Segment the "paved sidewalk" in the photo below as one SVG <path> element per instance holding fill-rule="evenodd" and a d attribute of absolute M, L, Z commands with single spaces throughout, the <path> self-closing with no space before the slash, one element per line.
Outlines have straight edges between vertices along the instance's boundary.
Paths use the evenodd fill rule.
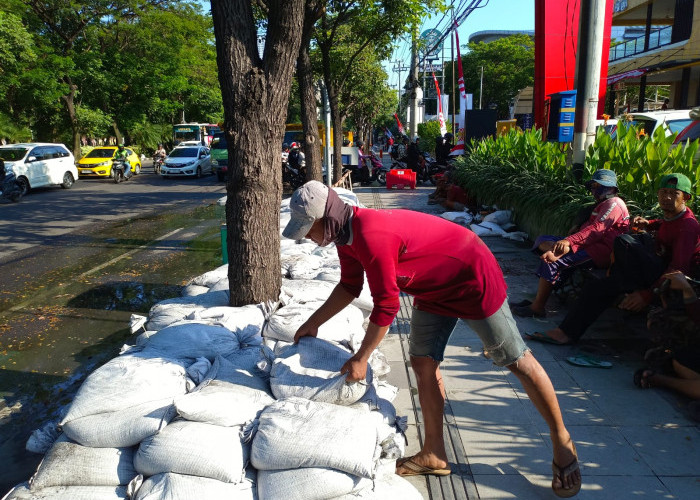
<path fill-rule="evenodd" d="M 579 347 L 552 346 L 531 342 L 532 351 L 552 379 L 566 423 L 577 446 L 583 477 L 583 487 L 576 499 L 672 499 L 697 500 L 700 496 L 700 427 L 687 418 L 685 400 L 661 389 L 641 390 L 632 385 L 632 374 L 641 364 L 641 345 L 645 331 L 643 318 L 611 310 L 600 319 Z M 448 478 L 410 478 L 427 499 L 551 499 L 556 497 L 551 490 L 551 448 L 547 427 L 515 377 L 508 370 L 497 367 L 484 357 L 479 338 L 461 321 L 452 336 L 441 368 L 447 390 L 445 427 L 453 474 Z M 401 389 L 395 402 L 397 414 L 409 416 L 409 455 L 420 449 L 420 417 L 413 375 L 407 360 L 407 338 L 410 309 L 406 298 L 402 311 L 381 346 L 393 368 L 388 381 Z M 536 284 L 534 273 L 537 261 L 527 245 L 496 237 L 484 239 L 499 261 L 509 287 L 509 296 L 516 300 L 534 295 Z M 426 205 L 432 186 L 400 191 L 365 187 L 353 189 L 364 205 L 377 208 L 406 208 L 437 214 L 442 212 L 440 206 Z M 547 329 L 556 325 L 566 309 L 553 298 L 546 320 L 516 318 L 522 332 Z M 611 369 L 586 368 L 569 365 L 565 358 L 582 351 L 592 352 L 596 357 L 614 363 Z"/>

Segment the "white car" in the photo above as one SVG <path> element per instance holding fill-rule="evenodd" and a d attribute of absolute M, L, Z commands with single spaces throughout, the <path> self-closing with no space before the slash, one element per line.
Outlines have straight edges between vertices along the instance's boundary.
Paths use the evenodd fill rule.
<path fill-rule="evenodd" d="M 631 123 L 635 125 L 642 125 L 646 135 L 652 135 L 657 128 L 663 126 L 664 128 L 666 137 L 670 136 L 674 133 L 679 133 L 693 121 L 690 117 L 690 110 L 672 110 L 641 112 L 632 112 L 621 118 L 623 121 L 631 119 L 631 122 L 627 121 L 626 123 Z"/>
<path fill-rule="evenodd" d="M 25 194 L 31 189 L 46 186 L 59 185 L 66 189 L 70 188 L 78 177 L 78 173 L 73 155 L 63 144 L 49 143 L 21 143 L 10 145 L 0 146 L 0 157 L 4 160 L 6 167 L 10 166 L 15 174 L 19 183 Z"/>
<path fill-rule="evenodd" d="M 161 167 L 161 177 L 180 176 L 191 176 L 200 177 L 205 174 L 213 174 L 209 149 L 203 146 L 179 146 L 172 150 Z"/>

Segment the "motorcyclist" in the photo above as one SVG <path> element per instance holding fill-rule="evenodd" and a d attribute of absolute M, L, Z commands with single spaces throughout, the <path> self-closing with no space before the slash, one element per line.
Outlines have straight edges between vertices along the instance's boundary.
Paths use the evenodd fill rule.
<path fill-rule="evenodd" d="M 119 143 L 118 148 L 114 155 L 113 159 L 118 160 L 124 160 L 125 164 L 124 179 L 130 178 L 132 174 L 131 171 L 131 165 L 129 159 L 128 160 L 129 152 L 125 148 L 124 143 Z"/>
<path fill-rule="evenodd" d="M 301 167 L 305 166 L 305 157 L 304 153 L 300 151 L 299 146 L 297 142 L 293 142 L 290 146 L 290 151 L 288 157 L 288 166 L 298 171 Z"/>
<path fill-rule="evenodd" d="M 282 158 L 282 162 L 285 163 L 288 161 L 289 151 L 290 153 L 290 147 L 288 143 L 283 143 L 282 146 L 282 152 L 281 154 Z"/>
<path fill-rule="evenodd" d="M 154 155 L 154 159 L 158 158 L 162 160 L 166 159 L 167 153 L 162 143 L 160 143 L 157 150 L 155 151 Z"/>
<path fill-rule="evenodd" d="M 415 172 L 419 172 L 421 169 L 423 159 L 419 145 L 419 136 L 416 135 L 413 140 L 408 147 L 406 153 L 406 159 L 407 167 Z"/>

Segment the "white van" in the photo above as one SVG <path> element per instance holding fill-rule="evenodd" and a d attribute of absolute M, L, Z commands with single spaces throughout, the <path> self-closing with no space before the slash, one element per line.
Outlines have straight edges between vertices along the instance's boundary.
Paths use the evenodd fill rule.
<path fill-rule="evenodd" d="M 24 194 L 32 188 L 55 185 L 59 185 L 66 189 L 70 188 L 78 177 L 78 173 L 72 153 L 62 144 L 42 143 L 22 143 L 0 146 L 0 157 L 4 160 L 6 167 L 10 166 L 17 177 L 17 181 L 23 189 Z"/>

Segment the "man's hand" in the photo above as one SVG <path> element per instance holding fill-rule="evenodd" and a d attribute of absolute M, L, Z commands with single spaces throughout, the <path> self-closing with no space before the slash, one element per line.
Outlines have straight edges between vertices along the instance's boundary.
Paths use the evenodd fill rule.
<path fill-rule="evenodd" d="M 647 220 L 640 216 L 636 216 L 632 219 L 630 228 L 631 227 L 632 231 L 643 231 L 647 229 L 649 223 L 648 220 Z"/>
<path fill-rule="evenodd" d="M 555 262 L 558 260 L 560 256 L 555 255 L 555 253 L 551 250 L 542 254 L 540 257 L 544 262 L 551 263 Z"/>
<path fill-rule="evenodd" d="M 649 303 L 640 292 L 635 291 L 635 292 L 625 295 L 624 299 L 622 300 L 618 306 L 620 309 L 629 310 L 634 312 L 638 312 L 644 309 Z"/>
<path fill-rule="evenodd" d="M 367 365 L 367 360 L 360 357 L 356 354 L 345 363 L 341 368 L 340 373 L 343 374 L 347 374 L 346 382 L 349 383 L 365 380 L 366 379 Z"/>
<path fill-rule="evenodd" d="M 569 241 L 565 239 L 563 239 L 556 242 L 552 249 L 552 253 L 559 258 L 566 254 L 570 251 L 571 245 Z"/>
<path fill-rule="evenodd" d="M 312 337 L 316 337 L 318 333 L 318 326 L 312 326 L 308 321 L 301 325 L 295 334 L 294 339 L 294 343 L 298 343 L 299 339 L 302 337 L 308 336 Z"/>

